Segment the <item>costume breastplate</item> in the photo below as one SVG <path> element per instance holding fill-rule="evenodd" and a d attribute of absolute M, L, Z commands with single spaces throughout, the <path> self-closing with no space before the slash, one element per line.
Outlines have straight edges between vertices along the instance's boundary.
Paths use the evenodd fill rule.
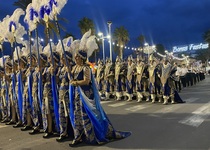
<path fill-rule="evenodd" d="M 162 84 L 165 84 L 169 76 L 170 76 L 171 66 L 172 65 L 168 64 L 167 65 L 162 67 L 161 81 Z"/>
<path fill-rule="evenodd" d="M 60 89 L 65 86 L 68 86 L 69 84 L 68 76 L 67 73 L 64 68 L 62 68 L 59 76 L 61 82 Z"/>
<path fill-rule="evenodd" d="M 140 81 L 141 80 L 144 69 L 144 64 L 142 63 L 139 64 L 138 63 L 136 68 L 137 72 L 137 80 Z"/>

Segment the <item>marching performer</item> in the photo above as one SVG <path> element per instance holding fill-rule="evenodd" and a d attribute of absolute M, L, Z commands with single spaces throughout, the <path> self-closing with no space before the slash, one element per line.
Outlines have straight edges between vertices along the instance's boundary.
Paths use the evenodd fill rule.
<path fill-rule="evenodd" d="M 175 84 L 172 78 L 172 75 L 174 75 L 176 71 L 176 67 L 172 66 L 167 58 L 164 58 L 163 61 L 161 69 L 161 73 L 160 78 L 162 86 L 162 90 L 164 102 L 163 104 L 165 105 L 168 104 L 169 97 L 171 99 L 171 103 L 174 104 L 176 99 L 177 102 L 183 102 L 178 95 L 177 91 L 175 94 Z M 179 97 L 174 97 L 177 95 Z"/>
<path fill-rule="evenodd" d="M 80 50 L 77 51 L 75 55 L 75 62 L 76 64 L 72 70 L 72 74 L 73 80 L 69 83 L 71 84 L 70 89 L 70 118 L 72 125 L 74 133 L 74 140 L 70 144 L 71 148 L 72 147 L 82 142 L 85 142 L 91 144 L 101 144 L 109 141 L 113 139 L 121 139 L 126 137 L 130 135 L 130 132 L 119 132 L 114 129 L 106 115 L 100 103 L 100 99 L 94 78 L 89 66 L 86 63 L 87 58 L 93 53 L 87 51 L 92 51 L 98 48 L 97 46 L 95 42 L 90 44 L 86 44 L 85 40 L 90 41 L 86 38 L 82 38 L 80 46 Z M 86 51 L 86 45 L 96 45 L 96 46 L 90 48 Z M 84 35 L 90 37 L 90 31 Z M 95 36 L 94 37 L 95 40 Z"/>
<path fill-rule="evenodd" d="M 70 128 L 69 119 L 69 81 L 68 74 L 71 70 L 72 66 L 72 55 L 69 51 L 65 51 L 66 58 L 69 63 L 67 64 L 69 65 L 68 67 L 65 61 L 64 54 L 60 52 L 61 56 L 61 61 L 62 67 L 60 67 L 59 76 L 59 113 L 60 131 L 60 137 L 57 139 L 55 139 L 59 142 L 61 142 L 68 137 L 68 128 Z"/>
<path fill-rule="evenodd" d="M 124 93 L 122 83 L 122 78 L 123 74 L 122 73 L 123 63 L 119 57 L 117 56 L 115 64 L 115 82 L 116 94 L 117 100 L 121 100 L 121 99 L 123 95 L 123 91 Z"/>
<path fill-rule="evenodd" d="M 7 92 L 6 87 L 6 81 L 4 69 L 2 67 L 1 71 L 3 71 L 1 75 L 1 103 L 0 101 L 1 105 L 1 113 L 2 119 L 1 123 L 5 123 L 9 121 L 8 114 L 7 106 L 6 95 L 6 90 Z"/>
<path fill-rule="evenodd" d="M 110 96 L 114 91 L 114 70 L 113 65 L 110 59 L 108 58 L 107 57 L 106 62 L 104 74 L 105 84 L 105 92 L 106 90 L 105 95 L 107 101 L 110 97 Z"/>
<path fill-rule="evenodd" d="M 104 94 L 103 88 L 104 84 L 104 71 L 105 67 L 102 60 L 99 59 L 98 62 L 98 66 L 96 72 L 96 79 L 98 86 L 100 96 L 102 97 Z"/>
<path fill-rule="evenodd" d="M 134 79 L 135 65 L 131 56 L 129 57 L 128 58 L 127 73 L 126 88 L 126 90 L 128 98 L 127 102 L 128 101 L 132 101 L 133 93 L 134 83 Z"/>
<path fill-rule="evenodd" d="M 13 91 L 13 82 L 12 78 L 13 80 L 15 76 L 12 72 L 12 64 L 10 59 L 9 56 L 6 60 L 5 66 L 6 68 L 7 81 L 8 89 L 8 116 L 10 119 L 11 120 L 7 123 L 5 124 L 7 125 L 11 125 L 16 124 L 16 114 L 15 105 L 13 104 L 15 104 L 14 100 L 15 102 L 14 96 L 16 96 L 12 94 L 14 94 Z"/>
<path fill-rule="evenodd" d="M 33 124 L 33 130 L 28 133 L 31 134 L 35 134 L 40 132 L 40 128 L 42 127 L 42 119 L 41 110 L 41 106 L 40 102 L 43 101 L 39 99 L 41 98 L 39 95 L 39 81 L 40 75 L 42 72 L 42 67 L 44 67 L 47 62 L 47 57 L 44 53 L 40 54 L 40 67 L 41 67 L 40 69 L 38 65 L 37 67 L 37 56 L 33 51 L 31 55 L 31 57 L 29 53 L 28 58 L 28 60 L 29 62 L 31 58 L 30 70 L 31 68 L 32 78 L 32 91 L 31 89 L 32 96 L 33 102 L 32 100 L 32 105 L 31 116 Z"/>
<path fill-rule="evenodd" d="M 46 133 L 43 137 L 44 138 L 49 138 L 54 136 L 54 132 L 57 132 L 55 125 L 56 125 L 55 119 L 54 106 L 53 99 L 53 95 L 57 93 L 53 93 L 52 88 L 51 76 L 54 74 L 58 77 L 58 64 L 60 60 L 60 56 L 58 52 L 53 52 L 54 66 L 51 63 L 50 67 L 46 67 L 43 72 L 43 77 L 42 77 L 44 84 L 43 98 L 42 107 L 42 108 L 43 128 Z M 51 62 L 51 57 L 48 57 L 48 62 Z M 50 50 L 48 49 L 49 45 L 48 43 L 47 49 Z M 45 49 L 44 51 L 46 51 Z"/>
<path fill-rule="evenodd" d="M 150 61 L 148 69 L 149 75 L 149 91 L 152 101 L 152 103 L 155 103 L 156 94 L 155 93 L 155 78 L 157 70 L 157 68 L 156 68 L 158 64 L 154 58 L 153 59 L 153 55 L 150 55 L 149 60 Z M 145 101 L 149 101 L 149 97 L 148 99 Z"/>
<path fill-rule="evenodd" d="M 137 102 L 141 102 L 143 97 L 143 93 L 141 92 L 143 92 L 143 88 L 142 77 L 145 70 L 145 65 L 141 58 L 138 56 L 137 57 L 136 72 L 136 86 L 137 98 Z"/>
<path fill-rule="evenodd" d="M 22 128 L 20 129 L 23 131 L 31 130 L 32 129 L 32 125 L 31 112 L 32 107 L 29 98 L 30 100 L 29 90 L 31 90 L 31 87 L 29 83 L 31 79 L 30 68 L 27 68 L 28 64 L 28 61 L 26 55 L 28 54 L 22 54 L 24 55 L 20 56 L 20 61 L 19 59 L 21 66 L 20 64 L 19 69 L 22 73 L 23 89 L 23 96 L 22 113 L 22 121 L 25 126 Z M 24 67 L 21 67 L 22 66 Z"/>

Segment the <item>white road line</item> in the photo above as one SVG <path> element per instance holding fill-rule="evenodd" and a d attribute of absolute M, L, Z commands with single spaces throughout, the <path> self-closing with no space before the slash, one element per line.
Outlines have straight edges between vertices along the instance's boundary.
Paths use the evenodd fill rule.
<path fill-rule="evenodd" d="M 101 104 L 104 104 L 109 103 L 114 101 L 100 101 Z"/>
<path fill-rule="evenodd" d="M 171 106 L 167 106 L 162 109 L 159 110 L 154 112 L 156 114 L 157 113 L 158 114 L 162 114 L 169 113 L 173 112 L 181 107 L 181 105 L 169 105 Z"/>
<path fill-rule="evenodd" d="M 107 106 L 116 107 L 123 106 L 129 104 L 125 102 L 118 102 L 120 103 L 111 104 Z"/>
<path fill-rule="evenodd" d="M 149 107 L 149 105 L 136 105 L 138 106 L 134 106 L 126 108 L 125 110 L 133 112 L 135 112 Z"/>
<path fill-rule="evenodd" d="M 0 125 L 0 128 L 9 127 L 6 125 Z"/>
<path fill-rule="evenodd" d="M 192 97 L 192 98 L 185 99 L 184 101 L 187 101 L 185 102 L 191 103 L 199 99 L 199 98 Z"/>
<path fill-rule="evenodd" d="M 155 113 L 159 114 L 158 113 L 160 114 L 171 113 L 180 108 L 181 107 L 183 106 L 181 105 L 175 104 L 177 105 L 172 105 L 166 106 L 162 109 L 158 110 L 153 113 L 157 114 Z M 200 98 L 192 98 L 194 97 L 186 99 L 184 100 L 188 103 L 191 103 L 199 99 Z"/>
<path fill-rule="evenodd" d="M 179 122 L 179 123 L 191 126 L 196 127 L 200 126 L 204 121 L 210 114 L 210 103 L 208 103 L 204 105 L 199 108 L 193 112 L 191 113 L 194 115 L 184 118 L 186 119 L 184 119 L 180 121 Z"/>

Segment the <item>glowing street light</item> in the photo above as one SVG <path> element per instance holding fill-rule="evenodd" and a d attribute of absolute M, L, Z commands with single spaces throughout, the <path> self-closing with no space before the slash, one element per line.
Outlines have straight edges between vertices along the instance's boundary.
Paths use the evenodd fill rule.
<path fill-rule="evenodd" d="M 103 54 L 103 61 L 105 64 L 105 56 L 104 43 L 104 36 L 102 32 L 100 32 L 99 31 L 98 36 L 100 36 L 102 40 L 102 44 Z"/>
<path fill-rule="evenodd" d="M 110 21 L 107 22 L 108 25 L 110 38 L 110 59 L 112 63 L 112 46 L 111 33 L 111 26 L 112 22 Z"/>

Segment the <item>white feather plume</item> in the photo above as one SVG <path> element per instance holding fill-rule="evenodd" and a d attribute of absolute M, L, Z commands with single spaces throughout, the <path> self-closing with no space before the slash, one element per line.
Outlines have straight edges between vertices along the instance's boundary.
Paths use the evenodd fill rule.
<path fill-rule="evenodd" d="M 49 1 L 51 0 L 38 0 L 42 2 L 40 2 L 39 10 L 40 12 L 40 8 L 43 6 L 49 8 L 50 8 L 50 6 Z M 54 17 L 52 11 L 51 11 L 49 16 L 48 16 L 50 20 L 53 20 Z M 36 0 L 32 0 L 35 1 L 36 4 L 38 2 Z M 46 21 L 45 18 L 44 21 Z M 47 15 L 46 13 L 45 15 Z"/>
<path fill-rule="evenodd" d="M 1 57 L 0 60 L 0 66 L 3 67 L 3 57 Z"/>
<path fill-rule="evenodd" d="M 44 48 L 42 53 L 44 53 L 48 58 L 50 55 L 50 47 L 49 42 Z M 56 52 L 56 45 L 55 47 L 54 43 L 51 43 L 53 53 L 55 50 Z"/>
<path fill-rule="evenodd" d="M 63 39 L 63 41 L 64 47 L 66 51 L 70 51 L 71 45 L 73 41 L 73 37 L 70 36 L 70 37 Z"/>
<path fill-rule="evenodd" d="M 25 15 L 25 13 L 21 8 L 17 8 L 13 13 L 10 18 L 10 20 L 16 22 L 14 23 L 18 23 L 20 18 L 20 16 Z"/>
<path fill-rule="evenodd" d="M 33 46 L 32 44 L 32 53 L 36 54 L 38 57 L 38 53 L 37 44 L 35 42 Z M 41 53 L 43 49 L 43 46 L 41 44 L 41 40 L 38 39 L 38 44 L 39 52 Z"/>
<path fill-rule="evenodd" d="M 19 8 L 17 9 L 16 9 L 13 13 L 11 17 L 9 17 L 7 16 L 4 20 L 4 24 L 5 22 L 4 26 L 5 32 L 3 33 L 4 35 L 5 40 L 10 42 L 12 45 L 14 42 L 14 36 L 16 37 L 18 43 L 22 43 L 22 39 L 20 42 L 21 37 L 25 34 L 26 34 L 25 28 L 19 23 L 19 20 L 20 16 L 25 14 L 23 10 Z M 13 22 L 14 22 L 16 26 L 16 30 L 15 31 L 13 35 L 12 31 L 10 31 L 10 23 Z"/>
<path fill-rule="evenodd" d="M 96 42 L 96 38 L 94 34 L 93 36 L 90 36 L 87 40 L 86 46 L 87 52 L 87 57 L 89 58 L 96 49 L 98 49 L 98 46 Z"/>
<path fill-rule="evenodd" d="M 38 17 L 33 16 L 34 18 L 34 20 L 32 20 L 30 19 L 31 15 L 30 17 L 31 13 L 31 11 L 30 13 L 31 9 L 35 9 L 32 7 L 32 3 L 31 3 L 27 6 L 26 13 L 26 14 L 24 18 L 24 23 L 25 21 L 28 25 L 29 31 L 31 31 L 35 30 L 37 26 L 36 23 L 38 20 L 39 19 L 35 19 Z"/>
<path fill-rule="evenodd" d="M 10 16 L 8 14 L 3 20 L 1 23 L 0 30 L 1 42 L 3 42 L 3 40 L 6 41 L 5 37 L 6 39 L 6 33 L 9 31 L 5 30 L 8 28 L 9 20 Z"/>
<path fill-rule="evenodd" d="M 27 33 L 24 27 L 25 26 L 22 26 L 19 22 L 17 30 L 15 31 L 14 35 L 16 38 L 16 42 L 20 44 L 24 44 L 23 43 L 22 37 Z"/>
<path fill-rule="evenodd" d="M 71 37 L 66 38 L 62 40 L 63 42 L 65 52 L 66 51 L 70 51 L 70 47 L 73 40 L 73 37 L 69 36 Z M 56 47 L 56 51 L 60 53 L 58 54 L 62 54 L 63 53 L 61 41 L 59 39 L 59 41 Z"/>
<path fill-rule="evenodd" d="M 87 39 L 90 37 L 91 33 L 91 29 L 85 33 L 81 39 L 80 45 L 79 49 L 81 50 L 85 50 L 86 48 Z"/>
<path fill-rule="evenodd" d="M 2 32 L 3 28 L 3 22 L 0 21 L 0 43 L 1 45 L 4 41 L 4 39 L 3 30 Z"/>
<path fill-rule="evenodd" d="M 61 11 L 66 4 L 67 2 L 67 0 L 54 0 L 55 2 L 56 4 L 57 2 L 57 6 L 53 3 L 52 9 L 54 14 L 55 15 L 60 14 Z"/>
<path fill-rule="evenodd" d="M 45 4 L 46 2 L 46 0 L 32 0 L 32 7 L 39 13 L 41 7 L 44 1 Z"/>
<path fill-rule="evenodd" d="M 81 41 L 79 40 L 74 40 L 71 44 L 69 52 L 70 51 L 71 52 L 74 57 L 75 55 L 75 53 L 79 50 L 80 44 Z"/>
<path fill-rule="evenodd" d="M 9 55 L 5 55 L 4 58 L 5 64 L 7 61 L 11 61 L 11 60 Z M 3 67 L 4 67 L 3 58 L 2 56 L 0 59 L 0 66 Z"/>
<path fill-rule="evenodd" d="M 13 54 L 14 61 L 18 60 L 17 52 L 15 51 L 18 51 L 18 54 L 20 58 L 22 54 L 22 52 L 19 46 L 17 46 L 14 51 Z"/>
<path fill-rule="evenodd" d="M 56 46 L 56 51 L 60 54 L 62 54 L 62 47 L 61 40 L 59 40 L 58 44 Z"/>

